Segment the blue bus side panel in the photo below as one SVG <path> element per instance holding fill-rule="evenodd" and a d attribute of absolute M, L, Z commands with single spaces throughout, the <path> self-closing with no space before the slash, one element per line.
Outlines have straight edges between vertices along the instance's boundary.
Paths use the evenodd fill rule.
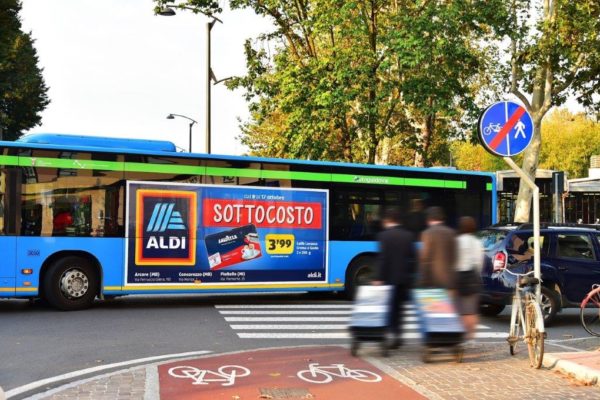
<path fill-rule="evenodd" d="M 346 269 L 354 258 L 362 254 L 369 253 L 376 253 L 378 250 L 378 242 L 354 241 L 329 241 L 329 265 L 330 269 L 329 274 L 329 283 L 334 283 L 345 282 L 345 277 Z"/>
<path fill-rule="evenodd" d="M 15 272 L 16 250 L 16 237 L 6 236 L 0 236 L 0 297 L 11 297 L 15 295 Z"/>
<path fill-rule="evenodd" d="M 40 282 L 40 271 L 45 260 L 56 253 L 64 251 L 74 251 L 87 252 L 97 259 L 103 270 L 102 286 L 122 286 L 123 281 L 122 266 L 123 260 L 124 238 L 82 238 L 60 237 L 20 237 L 17 241 L 17 267 L 16 288 L 18 296 L 33 296 L 38 295 Z M 20 271 L 25 268 L 33 269 L 33 275 L 23 275 Z"/>

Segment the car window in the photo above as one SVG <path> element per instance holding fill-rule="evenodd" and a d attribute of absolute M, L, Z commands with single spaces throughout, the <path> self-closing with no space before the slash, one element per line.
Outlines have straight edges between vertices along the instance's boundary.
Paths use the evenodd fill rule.
<path fill-rule="evenodd" d="M 499 230 L 483 230 L 476 233 L 475 235 L 480 239 L 485 251 L 490 250 L 497 246 L 504 241 L 507 233 L 503 231 Z"/>
<path fill-rule="evenodd" d="M 594 258 L 593 246 L 590 237 L 585 234 L 559 234 L 557 237 L 557 256 L 562 257 L 581 259 L 586 259 L 593 260 Z"/>
<path fill-rule="evenodd" d="M 526 261 L 532 259 L 534 254 L 534 235 L 530 232 L 521 232 L 512 234 L 507 242 L 506 252 L 518 261 Z M 540 256 L 548 256 L 549 241 L 547 238 L 547 234 L 540 234 Z"/>

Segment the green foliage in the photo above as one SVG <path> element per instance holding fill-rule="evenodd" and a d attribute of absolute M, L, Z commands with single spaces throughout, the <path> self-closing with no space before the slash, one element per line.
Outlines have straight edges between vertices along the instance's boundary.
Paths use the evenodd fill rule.
<path fill-rule="evenodd" d="M 463 133 L 466 126 L 476 119 L 475 90 L 490 83 L 486 71 L 495 58 L 495 47 L 480 48 L 474 39 L 494 34 L 491 23 L 502 20 L 502 1 L 403 2 L 322 0 L 298 2 L 285 2 L 273 0 L 232 0 L 231 8 L 252 8 L 258 14 L 273 19 L 275 32 L 265 33 L 255 45 L 249 41 L 245 46 L 248 74 L 230 81 L 228 86 L 245 88 L 253 119 L 244 124 L 242 139 L 254 153 L 301 158 L 370 162 L 397 161 L 410 164 L 431 165 L 448 162 L 449 154 L 447 146 L 437 144 Z M 272 53 L 264 51 L 268 45 Z"/>
<path fill-rule="evenodd" d="M 510 92 L 517 96 L 532 116 L 534 125 L 534 135 L 531 143 L 524 153 L 522 170 L 531 177 L 535 176 L 543 147 L 542 142 L 541 126 L 543 118 L 552 107 L 563 105 L 568 96 L 572 96 L 591 111 L 600 111 L 600 34 L 600 3 L 596 0 L 546 0 L 542 1 L 524 0 L 514 0 L 507 5 L 510 9 L 510 17 L 507 21 L 510 62 L 504 69 L 504 76 L 500 78 L 499 85 L 509 87 Z M 531 189 L 522 183 L 519 190 L 514 221 L 527 221 L 530 215 L 531 201 Z"/>
<path fill-rule="evenodd" d="M 502 158 L 494 155 L 485 150 L 481 144 L 477 143 L 455 141 L 451 145 L 453 160 L 456 167 L 461 170 L 494 172 L 499 170 L 503 170 L 508 168 L 506 164 Z"/>
<path fill-rule="evenodd" d="M 41 118 L 38 114 L 48 105 L 47 90 L 38 63 L 37 57 L 30 34 L 21 31 L 21 25 L 18 15 L 21 8 L 21 2 L 17 0 L 0 0 L 0 127 L 3 131 L 3 140 L 15 140 L 25 131 L 40 123 Z"/>
<path fill-rule="evenodd" d="M 567 172 L 570 179 L 586 177 L 590 163 L 590 156 L 595 155 L 600 155 L 600 123 L 594 121 L 583 113 L 574 114 L 565 109 L 557 109 L 549 114 L 542 124 L 542 135 L 544 143 L 540 157 L 540 167 L 548 169 L 563 170 Z"/>
<path fill-rule="evenodd" d="M 511 16 L 508 36 L 513 43 L 510 50 L 512 61 L 512 70 L 506 69 L 506 75 L 501 79 L 511 84 L 510 88 L 534 113 L 542 112 L 541 118 L 552 106 L 562 105 L 568 96 L 574 96 L 582 105 L 600 112 L 600 97 L 596 96 L 600 91 L 600 10 L 599 0 L 580 0 L 576 1 L 556 0 L 537 1 L 527 0 L 515 0 L 511 7 Z M 531 94 L 530 100 L 524 94 Z"/>

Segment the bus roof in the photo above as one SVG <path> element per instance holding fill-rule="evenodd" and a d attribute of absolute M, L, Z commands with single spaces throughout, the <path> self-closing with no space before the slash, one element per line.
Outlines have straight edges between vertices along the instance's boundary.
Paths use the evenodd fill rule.
<path fill-rule="evenodd" d="M 92 147 L 104 149 L 114 149 L 129 150 L 136 149 L 146 151 L 173 152 L 177 151 L 176 147 L 171 141 L 118 138 L 91 136 L 43 133 L 25 135 L 15 141 L 17 142 L 35 144 L 51 145 L 72 147 L 73 146 Z"/>
<path fill-rule="evenodd" d="M 363 168 L 383 171 L 388 170 L 422 171 L 431 173 L 440 172 L 449 174 L 490 176 L 495 182 L 495 174 L 488 172 L 467 171 L 441 167 L 429 168 L 395 166 L 351 163 L 342 162 L 271 158 L 251 156 L 239 156 L 198 153 L 177 152 L 177 147 L 170 141 L 135 139 L 64 134 L 44 133 L 27 134 L 14 142 L 6 141 L 1 141 L 0 146 L 18 147 L 24 144 L 31 148 L 40 148 L 60 150 L 83 151 L 101 151 L 113 153 L 141 154 L 152 156 L 161 156 L 192 157 L 208 159 L 234 161 L 280 163 L 345 168 Z"/>

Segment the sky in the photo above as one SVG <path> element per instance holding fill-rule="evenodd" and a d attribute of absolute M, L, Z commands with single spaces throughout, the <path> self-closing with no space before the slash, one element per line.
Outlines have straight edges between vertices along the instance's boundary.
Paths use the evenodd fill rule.
<path fill-rule="evenodd" d="M 48 132 L 115 137 L 169 140 L 186 151 L 189 146 L 189 121 L 183 118 L 165 119 L 169 113 L 182 114 L 197 121 L 192 130 L 192 148 L 194 152 L 205 152 L 206 25 L 210 18 L 181 10 L 173 17 L 156 16 L 153 11 L 154 3 L 150 0 L 23 0 L 20 16 L 23 30 L 32 34 L 51 102 L 42 113 L 42 123 L 27 133 Z M 234 11 L 227 9 L 218 17 L 224 24 L 216 23 L 211 32 L 211 67 L 217 79 L 245 74 L 244 41 L 270 29 L 270 23 L 250 10 Z M 240 132 L 238 119 L 247 120 L 249 112 L 241 90 L 231 91 L 221 84 L 211 86 L 212 153 L 237 155 L 246 151 L 237 138 Z"/>

